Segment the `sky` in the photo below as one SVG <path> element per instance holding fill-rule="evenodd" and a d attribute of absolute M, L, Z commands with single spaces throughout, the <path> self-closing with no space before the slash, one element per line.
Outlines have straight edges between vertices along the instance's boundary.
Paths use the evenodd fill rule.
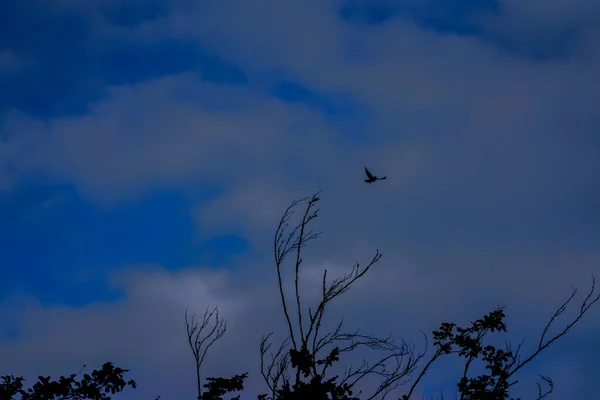
<path fill-rule="evenodd" d="M 332 321 L 342 314 L 350 326 L 420 342 L 419 329 L 429 333 L 445 320 L 465 324 L 500 305 L 506 306 L 508 333 L 504 337 L 532 351 L 547 320 L 575 286 L 584 294 L 600 270 L 600 135 L 600 3 L 594 0 L 466 0 L 454 3 L 440 0 L 193 0 L 71 1 L 6 0 L 0 6 L 0 375 L 59 376 L 111 361 L 129 370 L 140 386 L 120 399 L 194 397 L 194 363 L 185 338 L 184 309 L 200 313 L 216 304 L 229 324 L 227 334 L 209 353 L 204 374 L 221 377 L 249 371 L 245 399 L 265 390 L 258 372 L 258 347 L 262 333 L 285 333 L 272 256 L 272 238 L 281 215 L 292 200 L 323 190 L 317 227 L 324 235 L 306 250 L 304 280 L 308 289 L 320 284 L 320 270 L 343 273 L 357 261 L 367 262 L 378 248 L 384 257 L 368 275 L 331 310 Z M 537 372 L 555 379 L 555 399 L 594 399 L 600 390 L 596 363 L 600 353 L 600 307 L 595 308 L 565 337 L 542 354 L 520 378 L 515 395 L 532 395 Z M 442 364 L 419 387 L 420 394 L 431 396 L 453 393 L 452 363 Z M 363 182 L 365 166 L 387 180 L 370 185 Z M 575 305 L 561 323 L 576 315 Z"/>

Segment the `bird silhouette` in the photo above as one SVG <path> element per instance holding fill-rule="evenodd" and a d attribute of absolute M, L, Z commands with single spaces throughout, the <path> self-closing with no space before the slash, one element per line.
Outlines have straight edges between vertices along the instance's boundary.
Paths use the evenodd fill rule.
<path fill-rule="evenodd" d="M 378 180 L 383 180 L 387 178 L 387 176 L 381 177 L 382 178 L 372 175 L 369 170 L 365 166 L 365 171 L 368 179 L 364 180 L 364 181 L 368 183 L 372 183 Z"/>

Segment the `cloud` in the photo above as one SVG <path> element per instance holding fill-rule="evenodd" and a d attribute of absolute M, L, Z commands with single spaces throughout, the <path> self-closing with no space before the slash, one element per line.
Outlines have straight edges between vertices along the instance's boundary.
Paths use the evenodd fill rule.
<path fill-rule="evenodd" d="M 479 146 L 498 146 L 500 140 L 510 146 L 529 132 L 542 134 L 566 112 L 558 113 L 548 121 L 554 110 L 578 104 L 589 107 L 593 70 L 584 64 L 562 65 L 538 65 L 503 56 L 473 38 L 444 37 L 421 31 L 415 26 L 401 21 L 368 30 L 353 29 L 337 19 L 332 6 L 322 12 L 325 3 L 303 5 L 301 13 L 285 8 L 275 22 L 279 24 L 281 42 L 266 39 L 252 26 L 261 22 L 261 8 L 270 4 L 259 4 L 251 10 L 237 9 L 241 20 L 211 5 L 204 18 L 216 21 L 219 14 L 227 21 L 210 37 L 231 49 L 227 55 L 248 65 L 252 78 L 269 63 L 293 72 L 311 86 L 350 95 L 358 99 L 374 113 L 366 129 L 372 131 L 371 138 L 428 138 L 443 129 L 446 137 L 468 134 Z M 289 131 L 292 120 L 315 120 L 318 129 L 326 129 L 318 117 L 299 107 L 278 105 L 249 89 L 230 89 L 197 82 L 193 75 L 185 74 L 175 78 L 165 78 L 131 88 L 111 89 L 110 99 L 95 104 L 91 115 L 79 118 L 64 118 L 53 121 L 51 129 L 58 142 L 53 149 L 44 151 L 61 172 L 82 175 L 76 178 L 82 182 L 103 181 L 102 176 L 110 176 L 112 187 L 124 194 L 139 181 L 144 186 L 142 174 L 153 174 L 152 180 L 169 179 L 187 179 L 204 165 L 202 148 L 210 148 L 212 154 L 221 154 L 207 145 L 204 135 L 188 132 L 199 125 L 210 137 L 230 137 L 220 130 L 239 131 L 235 140 L 226 144 L 241 142 L 251 136 L 262 145 L 249 148 L 256 158 L 290 146 L 289 142 L 279 142 L 275 132 Z M 174 92 L 203 93 L 202 107 L 217 98 L 239 99 L 248 108 L 233 119 L 229 113 L 220 121 L 216 118 L 200 119 L 201 111 Z M 298 43 L 300 30 L 282 22 L 283 16 L 292 14 L 299 21 L 311 21 L 312 32 L 320 37 L 308 47 L 287 46 L 283 43 Z M 170 23 L 175 32 L 196 34 L 202 43 L 204 31 L 192 30 L 190 23 L 200 16 L 192 13 L 183 21 L 184 15 L 173 11 L 170 18 L 157 19 L 158 23 Z M 349 62 L 344 56 L 345 46 L 369 49 L 369 61 Z M 134 152 L 129 146 L 112 141 L 131 129 L 143 138 Z M 276 125 L 263 128 L 265 117 L 249 125 L 241 119 L 262 114 L 279 116 Z M 256 131 L 273 133 L 261 140 L 248 126 L 256 126 Z M 99 158 L 107 158 L 110 150 L 111 161 L 98 170 Z M 209 30 L 210 25 L 194 22 L 194 26 Z M 246 50 L 268 46 L 264 53 Z M 89 133 L 84 137 L 73 132 L 85 129 Z M 469 150 L 448 151 L 446 157 Z M 508 131 L 513 131 L 512 136 L 500 139 Z M 434 112 L 436 119 L 423 118 Z M 94 124 L 94 129 L 87 129 L 86 123 Z M 86 148 L 95 150 L 92 158 Z M 133 111 L 130 107 L 153 112 Z M 501 82 L 495 78 L 501 75 L 505 77 Z M 227 146 L 227 152 L 236 152 Z"/>
<path fill-rule="evenodd" d="M 21 62 L 14 53 L 8 50 L 0 50 L 0 73 L 10 73 L 15 71 L 19 66 Z"/>
<path fill-rule="evenodd" d="M 586 0 L 567 1 L 563 0 L 544 1 L 534 0 L 520 1 L 506 0 L 501 2 L 501 13 L 506 18 L 525 25 L 526 24 L 540 27 L 560 28 L 566 25 L 587 23 L 596 20 L 600 17 L 600 7 L 597 2 Z"/>
<path fill-rule="evenodd" d="M 158 204 L 186 208 L 201 240 L 234 233 L 249 243 L 243 255 L 228 260 L 227 272 L 191 267 L 187 256 L 171 257 L 169 271 L 144 265 L 115 283 L 125 297 L 82 307 L 41 304 L 30 298 L 23 306 L 13 297 L 5 299 L 4 312 L 21 330 L 16 339 L 0 342 L 13 374 L 66 373 L 77 370 L 84 359 L 90 365 L 110 359 L 123 362 L 144 381 L 148 396 L 164 393 L 189 396 L 193 391 L 191 361 L 184 340 L 182 309 L 191 305 L 219 304 L 230 323 L 230 333 L 207 368 L 214 376 L 255 368 L 257 339 L 272 326 L 281 326 L 269 251 L 276 222 L 291 200 L 323 189 L 319 227 L 325 234 L 306 258 L 308 266 L 335 269 L 369 259 L 376 247 L 385 254 L 380 266 L 335 309 L 376 330 L 401 332 L 434 328 L 443 319 L 468 320 L 505 301 L 518 332 L 533 333 L 572 282 L 584 290 L 588 273 L 598 271 L 598 192 L 594 190 L 598 168 L 598 55 L 592 3 L 579 2 L 567 11 L 563 3 L 508 2 L 482 10 L 465 6 L 456 26 L 439 27 L 452 13 L 431 19 L 427 15 L 432 9 L 385 10 L 379 20 L 344 16 L 342 1 L 275 2 L 266 0 L 250 3 L 232 1 L 116 6 L 114 2 L 86 3 L 60 2 L 27 16 L 26 21 L 46 21 L 34 37 L 43 37 L 47 50 L 37 48 L 15 24 L 9 28 L 16 40 L 3 54 L 34 61 L 1 97 L 0 189 L 4 199 L 36 179 L 72 187 L 84 201 L 105 211 L 125 205 L 140 209 L 139 220 L 152 221 L 160 206 L 145 208 L 145 198 L 171 189 L 189 201 Z M 559 57 L 552 47 L 570 25 L 579 24 Z M 371 186 L 362 183 L 364 165 L 389 179 Z M 549 39 L 520 42 L 522 32 L 550 32 Z M 156 234 L 146 244 L 153 263 L 160 264 Z M 587 338 L 598 328 L 592 318 L 577 334 Z M 128 265 L 122 246 L 111 264 Z M 574 360 L 586 366 L 585 355 L 573 346 Z M 582 371 L 581 391 L 595 377 Z M 122 230 L 130 236 L 144 236 L 140 229 Z M 172 237 L 187 241 L 182 228 Z M 105 252 L 101 242 L 89 254 Z M 20 7 L 9 14 L 26 17 Z M 122 234 L 123 246 L 135 241 Z M 49 29 L 60 21 L 63 31 Z M 74 221 L 82 216 L 65 212 Z M 391 9 L 397 2 L 381 3 Z"/>
<path fill-rule="evenodd" d="M 2 319 L 10 318 L 20 334 L 17 340 L 4 340 L 0 345 L 4 357 L 0 362 L 0 374 L 9 373 L 28 376 L 69 373 L 78 370 L 81 365 L 96 366 L 108 360 L 131 370 L 131 375 L 142 383 L 134 395 L 192 395 L 194 388 L 193 364 L 185 338 L 183 312 L 187 307 L 192 312 L 202 313 L 205 307 L 218 306 L 222 315 L 228 322 L 228 334 L 211 350 L 204 374 L 221 376 L 250 371 L 249 387 L 258 390 L 261 386 L 258 370 L 257 346 L 261 335 L 275 330 L 279 339 L 285 327 L 272 272 L 256 272 L 259 276 L 252 280 L 221 271 L 210 271 L 204 268 L 192 267 L 176 273 L 148 265 L 125 269 L 113 277 L 112 283 L 125 291 L 126 296 L 113 303 L 99 303 L 80 308 L 40 304 L 28 297 L 14 298 L 2 305 Z M 470 275 L 474 285 L 448 272 L 446 277 L 433 277 L 403 267 L 392 270 L 389 265 L 383 265 L 336 303 L 329 311 L 327 323 L 334 324 L 341 315 L 345 316 L 348 329 L 363 326 L 362 330 L 382 334 L 393 333 L 397 336 L 418 340 L 417 328 L 432 329 L 439 323 L 439 318 L 456 320 L 462 323 L 493 306 L 498 293 L 488 292 L 496 283 Z M 547 318 L 542 315 L 531 316 L 533 308 L 548 316 L 554 308 L 548 302 L 556 293 L 527 293 L 531 283 L 526 278 L 519 282 L 506 282 L 515 289 L 512 298 L 506 298 L 512 337 L 531 336 Z M 340 264 L 306 264 L 306 272 L 303 276 L 304 301 L 314 301 L 318 293 L 309 288 L 320 282 L 319 271 L 328 267 L 330 279 L 348 269 Z M 586 353 L 573 348 L 570 360 L 580 360 Z M 571 393 L 572 385 L 562 385 L 557 388 L 558 393 Z M 455 268 L 461 265 L 460 260 L 448 260 L 446 268 Z M 425 384 L 424 389 L 440 378 L 434 371 L 432 380 Z M 477 289 L 481 291 L 465 297 L 461 292 Z M 558 357 L 561 353 L 551 349 L 546 357 Z M 292 281 L 286 278 L 286 290 L 292 289 Z M 395 283 L 393 291 L 381 282 Z M 563 339 L 564 346 L 572 346 L 572 340 Z M 576 329 L 574 336 L 579 338 L 584 330 Z M 582 373 L 582 382 L 594 378 Z M 432 281 L 441 284 L 437 289 L 431 286 Z M 479 298 L 479 303 L 468 302 L 473 298 Z M 446 299 L 443 305 L 438 301 L 442 297 Z M 556 377 L 564 381 L 564 373 Z M 528 302 L 521 298 L 526 293 Z M 560 286 L 555 283 L 549 289 Z"/>
<path fill-rule="evenodd" d="M 33 123 L 27 132 L 17 134 L 14 142 L 9 143 L 13 163 L 26 171 L 40 167 L 80 183 L 82 190 L 98 197 L 126 196 L 148 185 L 202 179 L 211 182 L 218 182 L 248 170 L 243 164 L 259 167 L 261 160 L 278 159 L 276 148 L 287 149 L 280 141 L 285 139 L 279 134 L 297 118 L 275 102 L 255 96 L 243 90 L 224 91 L 210 84 L 202 84 L 189 75 L 162 79 L 134 88 L 114 88 L 110 100 L 96 104 L 90 115 L 79 117 L 63 117 L 45 125 Z M 29 148 L 27 158 L 15 156 Z M 228 157 L 235 157 L 237 165 L 228 164 Z M 209 111 L 201 103 L 211 102 Z M 186 99 L 188 93 L 194 93 L 194 97 Z M 219 98 L 223 99 L 223 105 L 219 106 Z M 11 135 L 13 131 L 10 127 L 6 130 Z M 14 122 L 20 126 L 26 122 Z"/>
<path fill-rule="evenodd" d="M 105 98 L 108 94 L 105 88 L 116 85 L 128 85 L 163 76 L 193 71 L 199 72 L 204 80 L 234 84 L 245 84 L 245 76 L 239 68 L 214 54 L 206 51 L 194 40 L 157 35 L 142 37 L 132 34 L 132 29 L 146 22 L 167 17 L 172 6 L 171 2 L 131 3 L 127 6 L 108 1 L 85 4 L 70 1 L 48 2 L 42 5 L 29 1 L 3 5 L 0 22 L 6 30 L 5 40 L 0 41 L 0 47 L 28 63 L 11 75 L 0 75 L 0 82 L 4 89 L 0 95 L 0 112 L 7 112 L 14 107 L 33 116 L 45 118 L 87 113 L 89 104 Z M 33 31 L 24 28 L 34 26 Z"/>

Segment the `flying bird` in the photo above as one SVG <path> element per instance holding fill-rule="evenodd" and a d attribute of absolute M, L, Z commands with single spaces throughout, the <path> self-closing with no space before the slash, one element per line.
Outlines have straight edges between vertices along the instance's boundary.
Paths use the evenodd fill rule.
<path fill-rule="evenodd" d="M 387 176 L 382 177 L 378 177 L 371 174 L 369 170 L 365 167 L 365 171 L 368 179 L 365 180 L 365 182 L 370 183 L 372 183 L 378 180 L 383 180 L 387 178 Z"/>

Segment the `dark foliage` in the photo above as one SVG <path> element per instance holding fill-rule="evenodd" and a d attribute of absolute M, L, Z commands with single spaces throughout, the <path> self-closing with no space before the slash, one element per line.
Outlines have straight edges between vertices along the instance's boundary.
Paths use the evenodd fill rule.
<path fill-rule="evenodd" d="M 565 311 L 577 292 L 575 287 L 567 300 L 561 304 L 544 328 L 535 351 L 522 360 L 520 354 L 522 341 L 515 349 L 507 342 L 505 349 L 499 349 L 492 345 L 485 345 L 484 338 L 491 332 L 506 332 L 507 328 L 504 322 L 505 314 L 503 309 L 499 308 L 472 323 L 467 328 L 458 327 L 455 323 L 443 322 L 438 330 L 432 332 L 433 342 L 436 349 L 432 357 L 422 370 L 406 395 L 401 396 L 401 400 L 408 400 L 417 385 L 433 362 L 443 355 L 454 354 L 466 360 L 462 376 L 457 384 L 459 400 L 521 400 L 510 397 L 510 390 L 518 381 L 509 381 L 520 369 L 531 361 L 558 339 L 566 334 L 600 298 L 600 294 L 595 293 L 595 279 L 592 275 L 592 283 L 590 291 L 581 304 L 577 316 L 572 320 L 557 334 L 549 339 L 545 337 L 550 327 L 561 314 Z M 544 391 L 541 383 L 536 382 L 538 392 L 536 400 L 540 400 L 547 397 L 553 392 L 554 384 L 551 378 L 539 375 L 547 387 Z M 467 376 L 475 360 L 482 361 L 487 373 L 472 377 Z"/>
<path fill-rule="evenodd" d="M 9 400 L 20 394 L 22 400 L 36 400 L 69 399 L 78 400 L 82 399 L 101 400 L 110 400 L 112 395 L 123 391 L 127 385 L 135 389 L 137 384 L 133 380 L 125 381 L 123 375 L 130 370 L 115 367 L 112 363 L 108 362 L 99 370 L 94 370 L 89 374 L 84 374 L 82 378 L 77 381 L 78 374 L 73 374 L 67 377 L 62 376 L 57 380 L 52 380 L 48 377 L 38 376 L 38 382 L 28 389 L 23 388 L 24 377 L 3 376 L 0 385 L 0 400 Z"/>
<path fill-rule="evenodd" d="M 236 375 L 232 378 L 207 378 L 208 383 L 203 386 L 207 389 L 202 395 L 201 400 L 223 400 L 223 395 L 232 392 L 243 391 L 243 383 L 248 374 L 245 373 L 240 375 Z M 230 398 L 232 400 L 239 400 L 240 396 Z"/>
<path fill-rule="evenodd" d="M 327 400 L 360 400 L 356 397 L 351 397 L 353 393 L 349 384 L 345 383 L 339 384 L 337 375 L 328 379 L 324 380 L 321 375 L 313 375 L 308 382 L 303 381 L 299 381 L 291 387 L 289 381 L 284 383 L 282 388 L 277 390 L 277 399 L 282 400 L 297 400 L 304 399 Z M 297 369 L 306 378 L 311 377 L 311 372 L 316 365 L 321 366 L 331 366 L 334 362 L 339 361 L 339 357 L 340 351 L 339 347 L 335 347 L 324 359 L 314 360 L 308 348 L 305 345 L 300 352 L 290 348 L 289 355 L 291 367 Z M 261 395 L 258 399 L 266 399 L 266 395 Z"/>

